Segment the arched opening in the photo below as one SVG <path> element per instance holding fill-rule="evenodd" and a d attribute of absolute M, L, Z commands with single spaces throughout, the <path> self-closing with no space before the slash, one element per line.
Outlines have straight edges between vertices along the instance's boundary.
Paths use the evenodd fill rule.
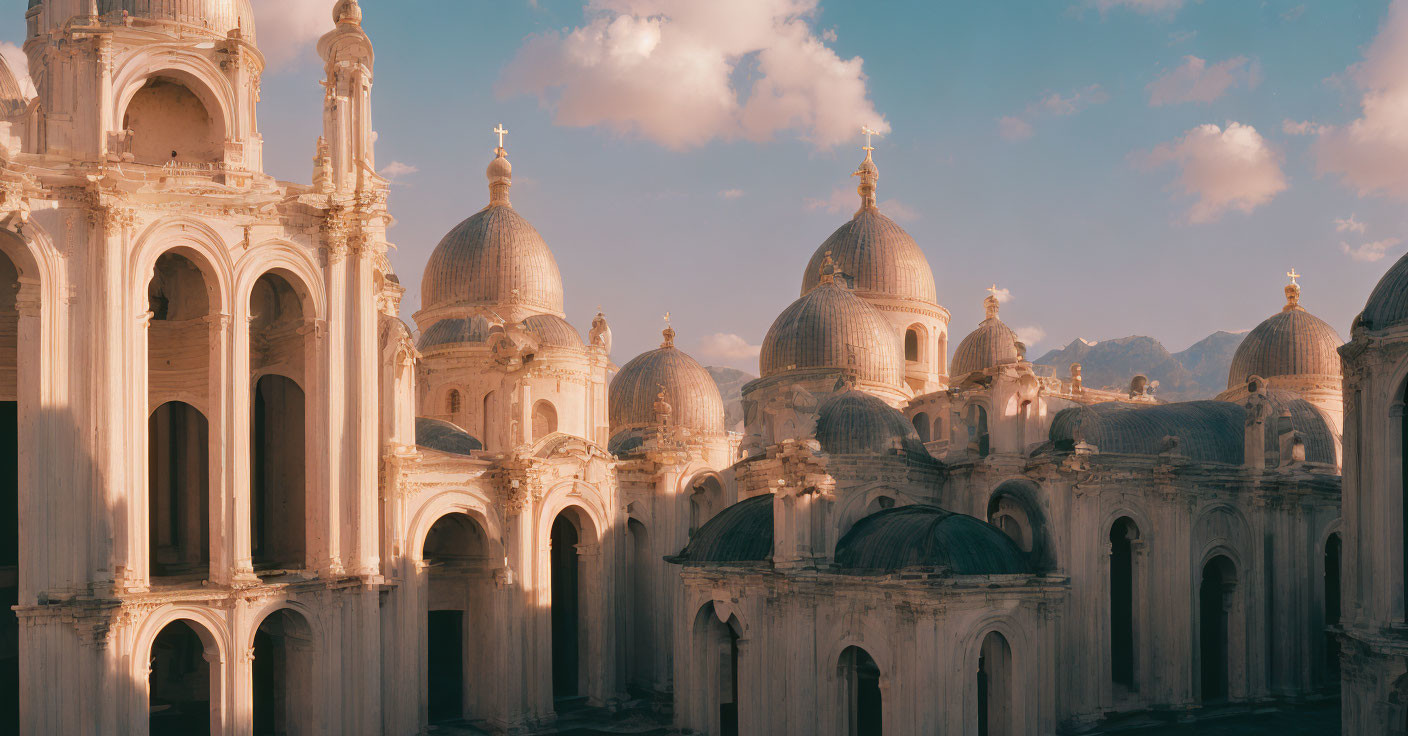
<path fill-rule="evenodd" d="M 1055 555 L 1051 538 L 1047 527 L 1040 489 L 1033 483 L 1023 480 L 1009 480 L 999 485 L 988 499 L 986 520 L 1005 534 L 1023 551 L 1027 553 L 1032 566 L 1037 570 L 1048 570 L 1056 567 Z"/>
<path fill-rule="evenodd" d="M 214 681 L 204 642 L 187 621 L 177 620 L 165 626 L 153 641 L 150 659 L 149 692 L 149 735 L 154 736 L 193 736 L 212 733 L 212 715 L 211 706 Z"/>
<path fill-rule="evenodd" d="M 912 423 L 921 442 L 928 443 L 930 440 L 930 423 L 929 416 L 924 412 L 918 412 L 912 419 Z"/>
<path fill-rule="evenodd" d="M 1033 548 L 1033 531 L 1025 509 L 1017 500 L 1006 495 L 997 494 L 989 501 L 988 520 L 1016 543 L 1024 552 L 1031 552 Z"/>
<path fill-rule="evenodd" d="M 0 251 L 0 733 L 19 732 L 18 714 L 19 696 L 18 618 L 12 607 L 18 604 L 19 512 L 19 437 L 18 352 L 19 318 L 18 306 L 19 272 L 13 261 Z"/>
<path fill-rule="evenodd" d="M 481 403 L 481 420 L 480 424 L 481 438 L 484 450 L 489 451 L 494 450 L 497 444 L 496 436 L 494 432 L 496 425 L 494 421 L 493 407 L 495 392 L 491 391 L 485 394 Z"/>
<path fill-rule="evenodd" d="M 1324 601 L 1324 626 L 1333 627 L 1339 624 L 1341 613 L 1341 591 L 1340 584 L 1342 543 L 1339 533 L 1334 533 L 1328 536 L 1325 547 L 1323 571 Z M 1325 634 L 1326 679 L 1328 684 L 1338 685 L 1340 672 L 1340 656 L 1338 635 L 1328 630 Z"/>
<path fill-rule="evenodd" d="M 736 618 L 730 617 L 727 623 L 720 620 L 712 602 L 703 606 L 696 616 L 693 627 L 693 651 L 696 672 L 701 679 L 699 691 L 703 698 L 700 715 L 704 722 L 699 724 L 702 732 L 724 736 L 737 736 L 739 732 L 739 625 Z"/>
<path fill-rule="evenodd" d="M 1110 624 L 1111 676 L 1114 684 L 1128 691 L 1136 690 L 1136 679 L 1135 616 L 1134 543 L 1139 537 L 1138 528 L 1131 519 L 1124 517 L 1116 521 L 1112 526 L 1109 534 L 1110 552 Z"/>
<path fill-rule="evenodd" d="M 626 572 L 627 599 L 629 607 L 627 614 L 627 661 L 629 669 L 629 685 L 643 691 L 652 691 L 655 680 L 654 663 L 656 652 L 656 620 L 658 613 L 652 603 L 656 556 L 651 554 L 649 534 L 644 524 L 635 519 L 629 519 L 627 525 L 629 549 L 629 563 Z"/>
<path fill-rule="evenodd" d="M 252 702 L 253 736 L 300 736 L 316 732 L 321 723 L 313 704 L 312 690 L 320 681 L 314 667 L 315 649 L 310 626 L 302 615 L 290 609 L 282 609 L 271 614 L 259 625 L 254 638 L 252 670 Z"/>
<path fill-rule="evenodd" d="M 486 711 L 489 698 L 483 677 L 492 675 L 492 650 L 484 632 L 493 630 L 492 609 L 485 605 L 493 597 L 488 535 L 475 519 L 465 514 L 453 513 L 438 519 L 426 536 L 423 553 L 427 571 L 426 618 L 426 711 L 429 724 L 440 724 L 471 719 Z"/>
<path fill-rule="evenodd" d="M 458 417 L 461 410 L 461 395 L 458 390 L 452 389 L 447 396 L 446 409 L 448 416 L 448 420 L 458 424 Z"/>
<path fill-rule="evenodd" d="M 954 435 L 951 439 L 953 446 L 960 448 L 966 448 L 968 452 L 976 453 L 980 457 L 986 457 L 989 452 L 988 418 L 986 408 L 978 404 L 970 404 L 966 409 L 961 420 L 959 416 L 955 414 L 953 427 Z"/>
<path fill-rule="evenodd" d="M 709 474 L 694 483 L 690 497 L 689 535 L 692 536 L 716 513 L 723 508 L 723 487 L 717 476 Z"/>
<path fill-rule="evenodd" d="M 581 539 L 580 529 L 573 519 L 574 512 L 564 510 L 553 522 L 550 533 L 552 667 L 553 677 L 553 694 L 556 699 L 575 698 L 581 692 L 580 681 L 581 658 L 580 613 L 580 563 L 577 547 Z"/>
<path fill-rule="evenodd" d="M 546 400 L 540 400 L 533 405 L 532 420 L 533 441 L 537 441 L 557 431 L 558 421 L 557 413 L 552 403 Z"/>
<path fill-rule="evenodd" d="M 210 445 L 208 418 L 196 405 L 208 404 L 213 346 L 211 335 L 211 290 L 201 270 L 186 256 L 170 251 L 157 259 L 148 289 L 148 406 L 153 409 L 148 422 L 150 569 L 151 576 L 207 574 L 209 557 L 209 531 Z"/>
<path fill-rule="evenodd" d="M 224 136 L 220 126 L 202 100 L 183 83 L 171 78 L 158 76 L 150 79 L 128 101 L 123 120 L 123 129 L 130 132 L 129 151 L 138 164 L 161 165 L 169 162 L 188 163 L 215 163 L 224 159 Z"/>
<path fill-rule="evenodd" d="M 204 575 L 209 563 L 209 433 L 207 420 L 196 408 L 184 402 L 172 401 L 161 405 L 148 417 L 149 493 L 148 512 L 153 577 Z"/>
<path fill-rule="evenodd" d="M 302 299 L 286 277 L 272 271 L 258 278 L 250 294 L 250 367 L 253 379 L 251 415 L 251 553 L 256 569 L 302 569 L 306 564 L 306 535 L 308 432 L 305 393 L 301 384 L 316 369 L 309 366 L 313 351 L 305 324 Z"/>
<path fill-rule="evenodd" d="M 1229 697 L 1229 673 L 1230 653 L 1229 649 L 1230 619 L 1229 613 L 1236 585 L 1235 566 L 1226 556 L 1217 556 L 1203 567 L 1199 598 L 1199 623 L 1200 689 L 1202 702 L 1209 703 L 1223 701 Z"/>
<path fill-rule="evenodd" d="M 1009 643 L 1001 633 L 994 631 L 987 634 L 982 643 L 979 656 L 977 678 L 977 729 L 979 736 L 1016 736 L 1013 717 L 1013 680 L 1012 655 Z"/>
<path fill-rule="evenodd" d="M 947 347 L 948 337 L 946 331 L 940 333 L 938 337 L 936 356 L 936 361 L 935 372 L 943 375 L 947 375 Z"/>
<path fill-rule="evenodd" d="M 840 673 L 845 692 L 845 700 L 847 716 L 847 735 L 852 736 L 880 736 L 883 732 L 883 705 L 880 684 L 880 671 L 874 660 L 865 650 L 851 645 L 843 651 L 839 663 Z"/>
<path fill-rule="evenodd" d="M 905 359 L 909 362 L 917 362 L 921 360 L 921 339 L 919 331 L 916 328 L 912 327 L 906 330 L 904 340 Z"/>

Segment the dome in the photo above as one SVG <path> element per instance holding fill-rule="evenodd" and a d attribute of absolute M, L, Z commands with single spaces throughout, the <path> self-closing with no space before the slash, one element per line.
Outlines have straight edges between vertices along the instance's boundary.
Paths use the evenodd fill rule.
<path fill-rule="evenodd" d="M 484 448 L 481 442 L 453 423 L 424 417 L 416 417 L 415 422 L 415 438 L 418 446 L 452 454 L 467 455 Z"/>
<path fill-rule="evenodd" d="M 482 343 L 487 340 L 490 325 L 486 319 L 480 316 L 466 318 L 451 318 L 438 321 L 422 333 L 417 343 L 417 348 L 423 351 L 444 345 Z"/>
<path fill-rule="evenodd" d="M 857 379 L 895 386 L 903 384 L 903 355 L 899 337 L 880 312 L 827 274 L 822 283 L 794 302 L 781 313 L 770 328 L 761 346 L 760 369 L 764 378 L 795 369 L 818 368 L 854 371 Z"/>
<path fill-rule="evenodd" d="M 691 538 L 684 550 L 671 561 L 681 563 L 719 563 L 766 562 L 772 555 L 774 532 L 773 494 L 765 493 L 737 503 L 724 509 L 706 522 Z"/>
<path fill-rule="evenodd" d="M 1408 254 L 1398 260 L 1381 279 L 1371 293 L 1360 318 L 1365 327 L 1371 330 L 1381 330 L 1408 321 Z"/>
<path fill-rule="evenodd" d="M 27 108 L 27 101 L 24 91 L 3 57 L 0 55 L 0 118 L 13 117 L 24 113 Z"/>
<path fill-rule="evenodd" d="M 723 434 L 724 430 L 724 405 L 717 385 L 707 370 L 690 356 L 674 346 L 674 330 L 667 328 L 664 342 L 660 348 L 639 355 L 622 367 L 610 384 L 608 406 L 611 430 L 614 435 L 624 429 L 658 424 L 655 404 L 661 393 L 671 409 L 672 425 L 698 431 Z"/>
<path fill-rule="evenodd" d="M 99 15 L 120 14 L 125 11 L 130 18 L 179 23 L 185 26 L 203 29 L 225 37 L 231 30 L 240 29 L 246 40 L 253 42 L 255 37 L 255 22 L 250 0 L 98 0 Z"/>
<path fill-rule="evenodd" d="M 1015 363 L 1022 359 L 1017 347 L 1019 341 L 1015 332 L 1002 322 L 998 316 L 999 301 L 994 296 L 989 296 L 985 301 L 987 316 L 974 331 L 965 337 L 955 349 L 950 368 L 950 376 L 960 377 L 976 371 L 982 371 L 996 366 Z"/>
<path fill-rule="evenodd" d="M 1342 372 L 1341 360 L 1337 349 L 1344 343 L 1334 329 L 1324 321 L 1304 310 L 1299 304 L 1300 287 L 1294 283 L 1285 287 L 1288 301 L 1282 311 L 1262 322 L 1248 334 L 1234 354 L 1228 380 L 1228 389 L 1243 386 L 1252 375 L 1267 378 L 1282 376 L 1313 375 L 1341 376 Z"/>
<path fill-rule="evenodd" d="M 928 457 L 929 453 L 920 440 L 911 422 L 900 412 L 875 396 L 856 390 L 850 390 L 833 396 L 822 403 L 818 410 L 816 437 L 825 453 L 843 455 L 864 454 L 889 455 L 893 449 L 902 449 L 911 454 Z"/>
<path fill-rule="evenodd" d="M 564 319 L 555 315 L 546 314 L 528 316 L 522 323 L 525 329 L 533 334 L 538 339 L 540 346 L 552 347 L 583 349 L 585 345 L 580 335 L 574 327 Z"/>
<path fill-rule="evenodd" d="M 835 559 L 837 566 L 854 571 L 890 572 L 908 568 L 938 568 L 955 575 L 982 575 L 1027 574 L 1032 572 L 1027 555 L 1006 534 L 989 524 L 970 516 L 954 513 L 932 505 L 917 504 L 883 510 L 859 520 L 837 544 Z"/>
<path fill-rule="evenodd" d="M 452 229 L 437 246 L 427 264 L 422 281 L 422 310 L 448 307 L 513 305 L 560 315 L 563 311 L 563 288 L 560 273 L 553 254 L 535 228 L 513 209 L 508 198 L 510 182 L 509 168 L 496 171 L 492 165 L 489 172 L 491 196 L 490 204 Z M 499 148 L 495 160 L 507 162 L 504 150 Z"/>
<path fill-rule="evenodd" d="M 851 287 L 862 296 L 877 295 L 913 299 L 933 304 L 937 302 L 936 287 L 930 264 L 913 238 L 895 222 L 880 212 L 875 203 L 874 194 L 878 179 L 878 169 L 867 149 L 866 158 L 854 175 L 860 177 L 861 206 L 852 219 L 840 227 L 819 247 L 810 260 L 804 273 L 801 292 L 803 296 L 819 284 L 821 268 L 828 252 L 834 261 L 837 269 L 851 278 Z"/>

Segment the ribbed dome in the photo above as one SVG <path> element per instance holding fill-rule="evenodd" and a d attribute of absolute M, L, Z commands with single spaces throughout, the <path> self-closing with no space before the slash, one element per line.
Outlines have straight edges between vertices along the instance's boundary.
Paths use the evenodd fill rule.
<path fill-rule="evenodd" d="M 929 455 L 911 423 L 903 414 L 875 396 L 856 390 L 850 390 L 831 397 L 819 407 L 816 428 L 816 437 L 824 452 L 831 454 L 888 454 L 894 449 L 901 449 L 912 454 L 924 456 Z"/>
<path fill-rule="evenodd" d="M 846 288 L 829 279 L 794 302 L 782 312 L 770 328 L 761 346 L 760 367 L 762 377 L 769 377 L 792 369 L 823 368 L 854 371 L 857 379 L 898 386 L 903 382 L 903 355 L 899 337 L 880 312 Z"/>
<path fill-rule="evenodd" d="M 1366 328 L 1373 330 L 1381 330 L 1408 321 L 1408 254 L 1398 260 L 1387 272 L 1372 291 L 1361 316 L 1361 320 Z"/>
<path fill-rule="evenodd" d="M 710 519 L 696 532 L 682 552 L 670 561 L 678 563 L 746 563 L 767 561 L 772 553 L 774 531 L 773 494 L 765 493 L 739 502 L 724 509 Z"/>
<path fill-rule="evenodd" d="M 545 346 L 582 349 L 585 345 L 579 332 L 569 323 L 564 319 L 555 315 L 542 314 L 530 316 L 523 320 L 523 327 L 538 338 L 540 345 Z"/>
<path fill-rule="evenodd" d="M 933 304 L 937 301 L 935 282 L 930 265 L 914 239 L 900 226 L 874 207 L 858 211 L 853 218 L 838 229 L 819 247 L 810 260 L 804 275 L 801 291 L 804 295 L 819 284 L 819 272 L 826 254 L 830 253 L 838 269 L 852 279 L 852 287 L 863 296 L 872 294 L 913 299 Z"/>
<path fill-rule="evenodd" d="M 207 30 L 216 35 L 225 36 L 229 31 L 239 28 L 246 39 L 253 42 L 255 37 L 255 22 L 250 0 L 98 0 L 99 15 L 125 12 L 132 18 L 176 22 L 184 25 Z"/>
<path fill-rule="evenodd" d="M 452 318 L 440 320 L 422 333 L 417 343 L 417 348 L 422 351 L 443 345 L 456 344 L 472 344 L 486 342 L 490 326 L 488 322 L 482 315 L 468 318 Z"/>
<path fill-rule="evenodd" d="M 490 166 L 491 204 L 459 224 L 444 237 L 429 258 L 422 281 L 422 310 L 452 306 L 498 306 L 515 305 L 560 315 L 563 311 L 563 288 L 560 273 L 552 252 L 534 227 L 513 209 L 508 198 L 509 168 Z M 496 161 L 507 162 L 503 149 L 498 149 Z"/>
<path fill-rule="evenodd" d="M 610 384 L 608 410 L 612 435 L 629 428 L 654 425 L 658 423 L 655 404 L 662 391 L 671 411 L 670 416 L 672 425 L 702 432 L 720 433 L 724 432 L 724 406 L 717 385 L 707 370 L 690 356 L 673 346 L 673 330 L 667 330 L 666 343 L 659 348 L 639 355 L 622 367 Z"/>
<path fill-rule="evenodd" d="M 964 338 L 956 348 L 951 362 L 950 375 L 956 377 L 998 366 L 1017 362 L 1020 357 L 1017 347 L 1018 337 L 998 316 L 998 301 L 990 295 L 985 301 L 987 317 L 975 330 Z"/>
<path fill-rule="evenodd" d="M 1342 370 L 1338 348 L 1344 343 L 1332 327 L 1299 306 L 1299 286 L 1287 286 L 1288 304 L 1282 311 L 1264 321 L 1250 332 L 1235 352 L 1229 373 L 1228 389 L 1243 386 L 1252 375 L 1268 378 L 1279 376 L 1312 375 L 1341 376 Z"/>
<path fill-rule="evenodd" d="M 954 513 L 932 505 L 916 504 L 883 510 L 859 520 L 838 543 L 835 558 L 838 567 L 856 571 L 890 572 L 907 568 L 937 568 L 956 575 L 1026 574 L 1031 572 L 1028 556 L 1004 533 L 991 525 L 970 516 Z"/>
<path fill-rule="evenodd" d="M 415 422 L 416 445 L 453 454 L 468 455 L 483 448 L 482 443 L 457 425 L 449 422 L 425 417 L 416 417 Z"/>
<path fill-rule="evenodd" d="M 17 79 L 2 56 L 0 58 L 0 118 L 17 116 L 23 113 L 27 107 L 27 101 Z"/>

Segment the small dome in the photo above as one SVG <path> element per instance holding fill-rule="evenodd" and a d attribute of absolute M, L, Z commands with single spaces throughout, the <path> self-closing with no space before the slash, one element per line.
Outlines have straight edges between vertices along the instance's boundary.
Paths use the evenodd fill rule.
<path fill-rule="evenodd" d="M 468 455 L 483 448 L 482 443 L 455 424 L 440 420 L 423 417 L 417 417 L 415 421 L 415 429 L 416 445 L 451 454 Z"/>
<path fill-rule="evenodd" d="M 484 317 L 477 316 L 468 318 L 453 318 L 440 320 L 422 333 L 417 343 L 417 348 L 423 351 L 439 346 L 453 344 L 472 344 L 486 342 L 490 326 Z"/>
<path fill-rule="evenodd" d="M 862 391 L 850 390 L 833 396 L 822 403 L 818 410 L 816 437 L 825 453 L 840 455 L 868 454 L 881 455 L 890 454 L 893 449 L 902 449 L 908 453 L 928 457 L 929 453 L 920 440 L 911 422 L 899 411 L 878 398 Z"/>
<path fill-rule="evenodd" d="M 773 494 L 765 493 L 737 503 L 721 511 L 703 525 L 691 538 L 684 550 L 673 561 L 679 563 L 721 563 L 764 562 L 771 558 L 774 532 Z"/>
<path fill-rule="evenodd" d="M 363 17 L 362 10 L 356 0 L 339 0 L 334 7 L 333 12 L 333 19 L 335 24 L 348 23 L 360 25 Z"/>
<path fill-rule="evenodd" d="M 513 305 L 555 314 L 563 313 L 563 287 L 560 273 L 553 254 L 535 228 L 513 209 L 508 200 L 509 176 L 507 170 L 496 176 L 492 163 L 489 172 L 491 195 L 490 205 L 459 224 L 439 243 L 428 261 L 422 281 L 422 310 L 456 306 L 498 306 Z M 507 162 L 500 147 L 496 161 Z"/>
<path fill-rule="evenodd" d="M 537 337 L 540 346 L 583 349 L 585 345 L 580 335 L 574 327 L 564 319 L 555 315 L 544 314 L 530 316 L 523 320 L 523 327 Z"/>
<path fill-rule="evenodd" d="M 98 11 L 100 15 L 125 12 L 130 18 L 179 23 L 186 26 L 205 30 L 223 37 L 238 27 L 246 40 L 253 42 L 255 37 L 255 22 L 250 0 L 98 0 Z"/>
<path fill-rule="evenodd" d="M 1282 311 L 1265 320 L 1249 333 L 1234 353 L 1228 380 L 1228 389 L 1244 385 L 1250 376 L 1271 377 L 1306 375 L 1339 376 L 1343 373 L 1338 349 L 1344 343 L 1334 329 L 1324 321 L 1304 310 L 1299 304 L 1300 287 L 1293 283 L 1286 288 L 1288 302 Z"/>
<path fill-rule="evenodd" d="M 837 544 L 835 559 L 837 566 L 854 571 L 890 572 L 908 568 L 938 568 L 955 575 L 1028 574 L 1032 572 L 1027 555 L 1004 533 L 991 525 L 970 516 L 954 513 L 932 505 L 916 504 L 883 510 L 859 520 Z"/>
<path fill-rule="evenodd" d="M 964 338 L 955 349 L 950 368 L 950 376 L 957 377 L 997 366 L 1019 362 L 1021 356 L 1017 347 L 1019 341 L 1015 332 L 1002 322 L 998 316 L 999 301 L 993 296 L 989 296 L 985 301 L 987 318 L 971 333 Z"/>
<path fill-rule="evenodd" d="M 659 348 L 639 355 L 622 367 L 610 384 L 608 407 L 612 436 L 625 429 L 659 424 L 654 403 L 662 392 L 665 400 L 672 409 L 672 425 L 702 432 L 724 433 L 724 405 L 717 385 L 707 370 L 690 356 L 673 345 L 673 330 L 667 330 L 665 343 Z"/>
<path fill-rule="evenodd" d="M 761 346 L 760 369 L 764 378 L 795 369 L 820 368 L 855 371 L 855 378 L 893 386 L 903 385 L 903 353 L 899 337 L 882 313 L 828 276 L 821 284 L 794 302 L 781 313 L 770 328 Z"/>
<path fill-rule="evenodd" d="M 27 101 L 25 93 L 4 58 L 0 55 L 0 118 L 14 117 L 23 114 L 27 108 Z"/>
<path fill-rule="evenodd" d="M 1360 318 L 1366 328 L 1372 330 L 1382 330 L 1408 321 L 1408 254 L 1398 260 L 1381 279 L 1371 293 Z"/>

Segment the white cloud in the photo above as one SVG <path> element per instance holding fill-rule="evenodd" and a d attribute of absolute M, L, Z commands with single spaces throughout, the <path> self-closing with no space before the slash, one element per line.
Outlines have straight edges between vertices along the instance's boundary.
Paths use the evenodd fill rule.
<path fill-rule="evenodd" d="M 805 210 L 816 212 L 824 212 L 835 215 L 856 213 L 861 203 L 856 189 L 833 188 L 829 196 L 825 198 L 807 198 L 804 203 Z M 922 214 L 901 200 L 890 199 L 878 202 L 877 206 L 880 211 L 895 220 L 910 221 L 920 219 Z"/>
<path fill-rule="evenodd" d="M 878 203 L 878 207 L 881 212 L 896 220 L 907 221 L 918 220 L 921 216 L 919 212 L 908 205 L 899 200 L 890 199 Z"/>
<path fill-rule="evenodd" d="M 1384 258 L 1387 250 L 1399 244 L 1400 240 L 1395 237 L 1366 243 L 1352 248 L 1346 241 L 1340 244 L 1341 251 L 1347 255 L 1353 260 L 1361 262 L 1376 262 Z"/>
<path fill-rule="evenodd" d="M 1122 8 L 1136 12 L 1150 15 L 1163 14 L 1173 14 L 1183 6 L 1185 0 L 1089 0 L 1088 4 L 1105 13 L 1113 9 Z"/>
<path fill-rule="evenodd" d="M 1278 155 L 1252 126 L 1230 121 L 1225 129 L 1213 124 L 1205 124 L 1189 130 L 1182 138 L 1156 147 L 1143 160 L 1150 166 L 1176 165 L 1181 169 L 1176 183 L 1183 193 L 1197 198 L 1186 215 L 1191 223 L 1205 223 L 1215 220 L 1228 210 L 1237 210 L 1247 214 L 1288 188 Z"/>
<path fill-rule="evenodd" d="M 267 62 L 269 68 L 274 71 L 298 63 L 301 57 L 310 57 L 315 49 L 316 40 L 333 29 L 332 10 L 336 0 L 254 0 L 253 7 L 255 18 L 257 43 Z"/>
<path fill-rule="evenodd" d="M 1065 95 L 1059 93 L 1049 92 L 1027 106 L 1021 114 L 1002 116 L 997 122 L 999 135 L 1006 140 L 1017 141 L 1029 138 L 1034 134 L 1034 123 L 1041 118 L 1050 117 L 1061 117 L 1073 115 L 1090 106 L 1108 101 L 1109 97 L 1100 85 L 1094 84 Z"/>
<path fill-rule="evenodd" d="M 1307 121 L 1295 121 L 1288 119 L 1284 119 L 1282 126 L 1282 130 L 1284 134 L 1293 136 L 1318 135 L 1328 130 L 1330 126 L 1326 126 Z"/>
<path fill-rule="evenodd" d="M 842 59 L 812 26 L 819 0 L 587 0 L 585 26 L 530 36 L 505 70 L 497 87 L 501 94 L 532 94 L 554 109 L 556 124 L 574 127 L 601 126 L 621 135 L 638 135 L 672 149 L 692 148 L 716 139 L 762 141 L 790 132 L 822 149 L 856 138 L 862 124 L 886 134 L 890 127 L 868 97 L 861 57 Z"/>
<path fill-rule="evenodd" d="M 389 180 L 396 180 L 406 176 L 413 175 L 419 171 L 418 167 L 398 161 L 392 161 L 380 170 L 379 174 Z"/>
<path fill-rule="evenodd" d="M 22 49 L 17 45 L 7 42 L 0 42 L 0 54 L 20 87 L 21 93 L 28 99 L 35 96 L 36 91 L 28 71 L 28 60 Z"/>
<path fill-rule="evenodd" d="M 1317 163 L 1320 172 L 1338 174 L 1343 184 L 1354 189 L 1361 195 L 1386 195 L 1408 200 L 1408 0 L 1395 0 L 1362 62 L 1349 68 L 1349 75 L 1363 92 L 1361 99 L 1361 116 L 1347 125 L 1323 130 L 1316 144 Z"/>
<path fill-rule="evenodd" d="M 1259 81 L 1258 65 L 1243 55 L 1209 65 L 1205 59 L 1189 55 L 1180 66 L 1163 74 L 1146 86 L 1150 99 L 1150 106 L 1159 106 L 1191 102 L 1207 103 L 1218 99 L 1234 86 L 1243 85 L 1253 89 Z"/>
<path fill-rule="evenodd" d="M 738 199 L 744 195 L 744 191 L 740 189 L 735 188 L 733 189 L 729 189 L 723 190 L 718 193 L 718 196 L 723 199 L 728 200 Z"/>
<path fill-rule="evenodd" d="M 749 360 L 756 360 L 760 354 L 761 346 L 749 344 L 743 337 L 732 333 L 715 333 L 701 338 L 696 354 L 706 360 L 729 362 L 739 362 Z"/>
<path fill-rule="evenodd" d="M 1046 338 L 1046 332 L 1042 327 L 1034 325 L 1017 327 L 1014 331 L 1021 342 L 1030 347 L 1039 343 Z"/>
<path fill-rule="evenodd" d="M 1012 294 L 1009 288 L 998 288 L 991 292 L 997 299 L 999 303 L 1006 303 L 1012 300 Z"/>
<path fill-rule="evenodd" d="M 1334 221 L 1336 232 L 1351 232 L 1361 234 L 1366 232 L 1367 227 L 1364 223 L 1357 220 L 1355 214 L 1351 214 L 1349 218 L 1345 219 L 1336 218 Z"/>

